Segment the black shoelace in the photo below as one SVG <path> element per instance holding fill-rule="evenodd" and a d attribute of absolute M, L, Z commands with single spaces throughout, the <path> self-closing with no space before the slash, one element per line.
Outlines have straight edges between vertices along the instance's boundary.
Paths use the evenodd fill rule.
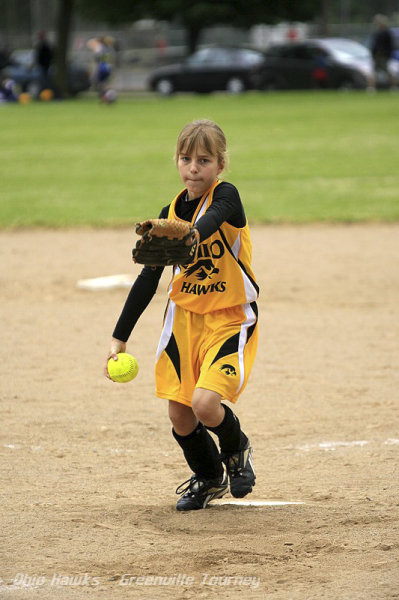
<path fill-rule="evenodd" d="M 183 495 L 187 493 L 193 495 L 194 493 L 191 489 L 195 484 L 196 483 L 200 484 L 200 479 L 195 475 L 189 479 L 184 482 L 177 487 L 175 493 L 178 495 Z M 198 490 L 199 491 L 200 490 L 200 486 Z"/>
<path fill-rule="evenodd" d="M 229 471 L 229 475 L 234 478 L 242 475 L 240 464 L 240 453 L 229 453 L 225 452 L 220 454 L 220 460 L 225 463 Z"/>

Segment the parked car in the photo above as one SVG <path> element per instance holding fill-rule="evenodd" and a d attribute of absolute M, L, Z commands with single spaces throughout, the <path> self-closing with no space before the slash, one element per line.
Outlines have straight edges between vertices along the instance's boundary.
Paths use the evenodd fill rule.
<path fill-rule="evenodd" d="M 282 89 L 308 89 L 319 87 L 334 89 L 364 89 L 368 86 L 373 70 L 372 58 L 369 49 L 356 41 L 340 38 L 327 38 L 325 39 L 310 39 L 303 41 L 275 44 L 271 45 L 265 52 L 265 61 L 259 76 L 258 87 L 263 90 Z"/>
<path fill-rule="evenodd" d="M 176 92 L 191 92 L 206 93 L 225 90 L 236 94 L 255 87 L 255 75 L 264 59 L 263 53 L 248 49 L 224 47 L 202 48 L 189 56 L 183 62 L 159 68 L 152 73 L 148 83 L 150 89 L 164 96 L 168 96 Z"/>
<path fill-rule="evenodd" d="M 42 84 L 39 69 L 34 61 L 34 56 L 32 51 L 14 51 L 10 57 L 7 64 L 3 68 L 1 72 L 2 78 L 6 77 L 13 80 L 20 91 L 29 93 L 34 98 L 38 97 L 42 89 Z M 81 92 L 87 91 L 90 87 L 91 83 L 88 69 L 74 62 L 68 63 L 68 90 L 70 94 L 74 96 Z M 50 86 L 53 91 L 55 91 L 54 74 L 54 67 L 51 67 L 49 72 Z"/>

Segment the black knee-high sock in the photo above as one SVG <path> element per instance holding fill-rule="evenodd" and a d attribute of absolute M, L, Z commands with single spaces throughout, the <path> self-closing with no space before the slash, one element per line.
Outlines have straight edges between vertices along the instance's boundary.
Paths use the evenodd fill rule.
<path fill-rule="evenodd" d="M 206 427 L 212 432 L 217 435 L 220 444 L 221 452 L 233 453 L 242 450 L 245 446 L 248 440 L 247 437 L 241 429 L 239 420 L 233 412 L 227 405 L 223 404 L 225 411 L 225 415 L 221 424 L 216 427 Z"/>
<path fill-rule="evenodd" d="M 218 449 L 214 441 L 202 423 L 199 423 L 194 431 L 190 434 L 186 436 L 180 436 L 172 428 L 172 432 L 174 437 L 182 449 L 187 463 L 194 473 L 208 479 L 212 479 L 221 476 L 223 472 L 222 466 L 218 458 L 219 454 Z"/>

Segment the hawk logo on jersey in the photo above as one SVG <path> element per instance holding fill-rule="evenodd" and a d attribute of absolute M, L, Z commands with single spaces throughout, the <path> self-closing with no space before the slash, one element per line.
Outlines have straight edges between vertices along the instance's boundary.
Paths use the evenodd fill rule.
<path fill-rule="evenodd" d="M 236 370 L 232 365 L 228 364 L 223 364 L 220 368 L 219 370 L 224 372 L 226 375 L 231 376 L 236 376 L 237 374 Z"/>
<path fill-rule="evenodd" d="M 219 273 L 219 269 L 215 267 L 211 259 L 203 259 L 199 260 L 194 264 L 190 266 L 185 270 L 184 277 L 188 277 L 193 274 L 195 274 L 195 276 L 198 280 L 202 281 L 208 278 L 211 279 L 213 275 Z"/>

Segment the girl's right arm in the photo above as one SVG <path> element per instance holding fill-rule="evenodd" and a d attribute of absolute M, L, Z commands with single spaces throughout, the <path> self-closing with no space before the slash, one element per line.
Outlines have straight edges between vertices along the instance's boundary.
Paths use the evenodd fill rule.
<path fill-rule="evenodd" d="M 145 266 L 138 276 L 130 291 L 119 319 L 113 333 L 109 351 L 107 355 L 104 371 L 106 377 L 110 379 L 107 366 L 110 358 L 117 360 L 117 354 L 126 351 L 126 344 L 138 320 L 152 299 L 155 294 L 163 271 L 163 267 L 152 268 Z M 167 218 L 169 210 L 169 206 L 165 206 L 161 212 L 158 218 Z"/>
<path fill-rule="evenodd" d="M 150 267 L 144 267 L 132 287 L 130 291 L 112 336 L 109 350 L 106 358 L 106 362 L 104 372 L 107 378 L 109 378 L 107 365 L 110 358 L 117 360 L 117 354 L 126 351 L 126 343 L 132 333 L 133 329 L 141 315 L 147 307 L 155 294 L 163 271 L 163 267 L 152 268 Z"/>

